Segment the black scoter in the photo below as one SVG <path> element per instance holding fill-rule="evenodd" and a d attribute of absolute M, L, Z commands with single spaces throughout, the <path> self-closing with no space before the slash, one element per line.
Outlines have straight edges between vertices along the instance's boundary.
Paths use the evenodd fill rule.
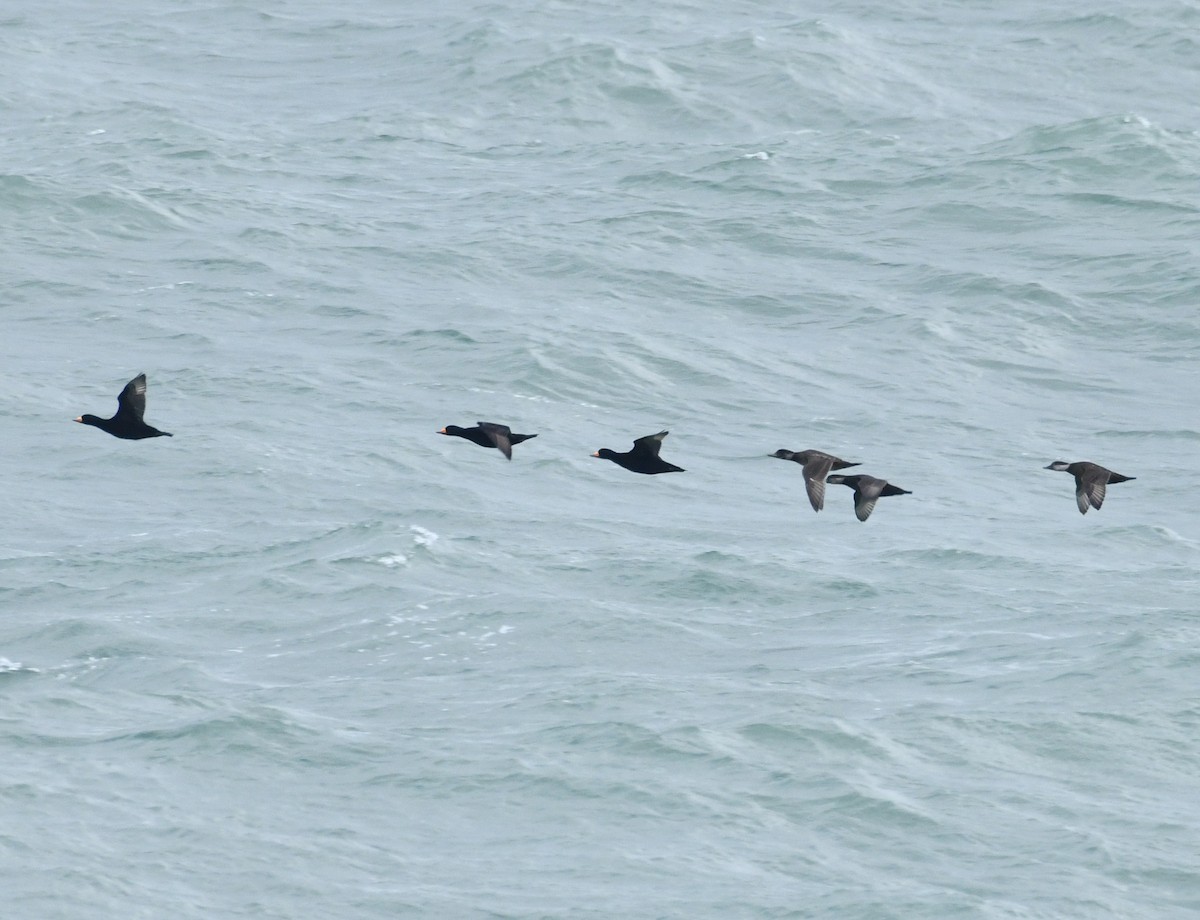
<path fill-rule="evenodd" d="M 449 425 L 437 432 L 440 434 L 461 437 L 482 447 L 499 449 L 507 459 L 512 460 L 512 446 L 538 436 L 534 434 L 514 434 L 507 425 L 479 421 L 474 428 L 464 428 L 454 425 Z"/>
<path fill-rule="evenodd" d="M 604 447 L 590 456 L 610 460 L 622 467 L 633 472 L 649 475 L 672 472 L 686 471 L 661 459 L 659 454 L 663 439 L 669 434 L 665 430 L 658 433 L 636 439 L 631 450 L 625 453 L 617 453 Z"/>
<path fill-rule="evenodd" d="M 89 414 L 85 414 L 73 420 L 78 423 L 94 426 L 118 438 L 135 440 L 165 436 L 174 437 L 171 433 L 161 431 L 145 423 L 143 417 L 145 409 L 147 382 L 146 375 L 142 373 L 129 381 L 118 396 L 118 410 L 111 418 L 105 419 Z"/>
<path fill-rule="evenodd" d="M 824 504 L 826 476 L 832 471 L 862 465 L 859 463 L 849 462 L 818 450 L 789 451 L 783 448 L 768 456 L 793 461 L 802 465 L 807 493 L 814 511 L 818 512 L 823 509 Z"/>
<path fill-rule="evenodd" d="M 885 480 L 865 475 L 829 475 L 826 481 L 831 484 L 843 484 L 853 488 L 855 511 L 858 520 L 865 522 L 872 512 L 879 497 L 907 494 L 913 494 L 908 490 L 904 490 L 891 484 Z"/>
<path fill-rule="evenodd" d="M 1090 507 L 1100 510 L 1105 497 L 1107 484 L 1128 481 L 1137 478 L 1121 475 L 1091 462 L 1083 461 L 1070 463 L 1058 460 L 1048 465 L 1045 469 L 1069 472 L 1075 477 L 1077 505 L 1081 514 L 1086 514 Z"/>

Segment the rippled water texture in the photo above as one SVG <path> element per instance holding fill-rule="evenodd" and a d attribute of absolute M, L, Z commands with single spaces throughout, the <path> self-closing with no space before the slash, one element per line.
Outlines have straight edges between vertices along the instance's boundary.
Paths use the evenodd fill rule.
<path fill-rule="evenodd" d="M 412 917 L 949 918 L 1186 918 L 1198 913 L 1197 531 L 1200 151 L 1195 6 L 1106 4 L 1085 12 L 912 3 L 766 9 L 761 4 L 357 3 L 18 3 L 0 13 L 0 50 L 11 66 L 0 90 L 1 470 L 7 515 L 0 546 L 0 885 L 6 918 Z M 777 449 L 822 448 L 906 489 L 857 522 L 849 488 L 830 484 L 822 513 L 810 510 L 799 466 L 767 457 Z M 126 380 L 149 375 L 147 420 L 175 437 L 130 443 L 70 422 L 83 412 L 108 416 Z M 687 473 L 640 477 L 588 455 L 667 428 L 662 455 Z M 1053 460 L 1093 460 L 1130 477 L 1085 517 Z M 436 431 L 479 419 L 539 435 L 504 457 Z"/>

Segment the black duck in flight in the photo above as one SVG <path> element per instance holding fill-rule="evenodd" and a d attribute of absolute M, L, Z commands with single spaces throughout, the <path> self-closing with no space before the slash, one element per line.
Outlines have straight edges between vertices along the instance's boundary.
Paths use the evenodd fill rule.
<path fill-rule="evenodd" d="M 143 420 L 146 402 L 147 376 L 143 373 L 129 381 L 118 396 L 118 410 L 111 418 L 105 419 L 89 414 L 84 414 L 74 419 L 75 422 L 96 427 L 118 438 L 135 440 L 165 436 L 174 437 L 171 433 L 161 431 L 147 424 Z"/>
<path fill-rule="evenodd" d="M 650 475 L 671 472 L 686 471 L 661 459 L 659 454 L 663 439 L 669 434 L 666 430 L 636 439 L 631 450 L 624 453 L 618 453 L 604 447 L 590 456 L 609 460 L 632 472 Z"/>

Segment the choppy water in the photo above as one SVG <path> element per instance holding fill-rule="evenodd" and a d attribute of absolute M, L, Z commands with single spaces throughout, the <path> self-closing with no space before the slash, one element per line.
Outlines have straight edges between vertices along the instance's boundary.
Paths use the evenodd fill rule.
<path fill-rule="evenodd" d="M 1 471 L 6 512 L 0 547 L 0 893 L 5 918 L 305 917 L 1056 918 L 1193 917 L 1200 909 L 1197 667 L 1200 267 L 1199 7 L 1190 3 L 1109 3 L 1088 11 L 865 3 L 769 10 L 758 4 L 382 3 L 113 2 L 7 6 L 0 32 L 9 77 L 0 85 Z M 827 449 L 909 489 L 860 525 L 840 485 L 814 516 L 796 467 L 765 457 L 778 447 Z M 82 411 L 108 415 L 124 382 L 141 370 L 150 376 L 148 420 L 176 437 L 127 443 L 69 422 Z M 681 475 L 639 478 L 588 455 L 663 428 Z M 1041 469 L 1054 459 L 1091 459 L 1135 477 L 1081 518 L 1068 476 Z M 435 431 L 479 418 L 538 433 L 511 461 Z"/>

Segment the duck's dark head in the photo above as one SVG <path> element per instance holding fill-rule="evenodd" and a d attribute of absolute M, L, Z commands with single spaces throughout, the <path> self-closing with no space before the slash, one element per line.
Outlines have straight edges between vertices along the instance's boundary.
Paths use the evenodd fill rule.
<path fill-rule="evenodd" d="M 1059 471 L 1068 471 L 1069 466 L 1068 462 L 1057 460 L 1047 466 L 1045 469 Z"/>
<path fill-rule="evenodd" d="M 443 435 L 458 436 L 463 436 L 465 429 L 456 425 L 448 425 L 436 432 Z"/>
<path fill-rule="evenodd" d="M 769 456 L 776 458 L 787 460 L 793 459 L 795 452 L 785 449 L 779 449 Z"/>
<path fill-rule="evenodd" d="M 72 420 L 75 421 L 73 422 L 100 427 L 102 422 L 105 421 L 96 416 L 89 414 L 85 414 Z"/>
<path fill-rule="evenodd" d="M 590 456 L 596 458 L 614 460 L 616 456 L 615 452 L 607 448 L 601 448 Z"/>

